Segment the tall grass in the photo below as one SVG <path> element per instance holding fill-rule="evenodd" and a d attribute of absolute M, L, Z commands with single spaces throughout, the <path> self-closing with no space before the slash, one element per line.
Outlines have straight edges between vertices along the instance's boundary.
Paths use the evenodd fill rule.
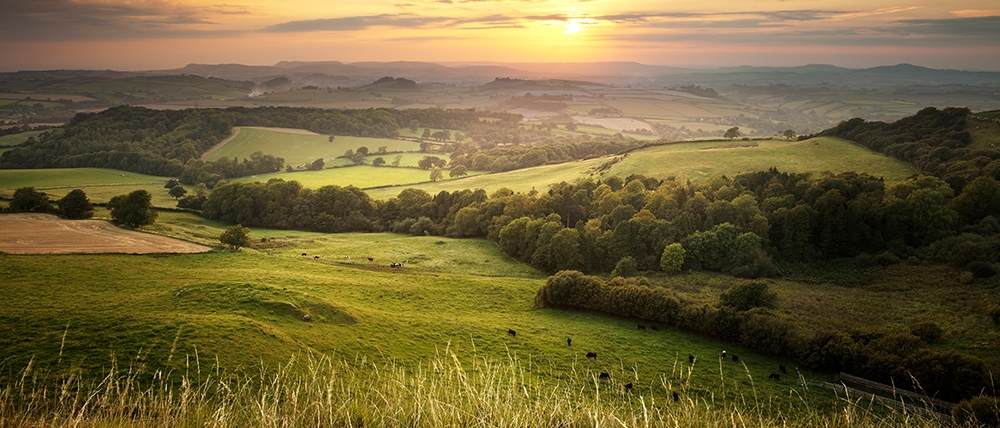
<path fill-rule="evenodd" d="M 362 356 L 348 359 L 325 356 L 296 357 L 280 367 L 263 367 L 250 373 L 226 373 L 216 368 L 204 370 L 196 355 L 188 358 L 185 374 L 146 371 L 138 357 L 125 368 L 114 363 L 99 380 L 84 379 L 75 371 L 44 370 L 30 364 L 19 370 L 7 370 L 8 376 L 0 380 L 0 427 L 174 427 L 178 426 L 229 427 L 354 427 L 358 426 L 405 427 L 465 426 L 470 427 L 646 427 L 650 426 L 723 427 L 807 426 L 812 427 L 936 427 L 940 424 L 911 414 L 889 412 L 843 398 L 833 411 L 821 411 L 809 405 L 807 396 L 799 397 L 800 408 L 792 416 L 766 397 L 761 397 L 753 386 L 736 391 L 725 391 L 725 379 L 720 379 L 720 391 L 695 391 L 688 381 L 694 366 L 675 362 L 670 373 L 649 384 L 640 384 L 625 367 L 610 380 L 599 380 L 597 374 L 573 368 L 568 376 L 554 376 L 545 368 L 513 356 L 498 362 L 476 357 L 465 363 L 447 349 L 435 357 L 410 367 L 388 360 L 374 361 Z M 625 392 L 624 383 L 635 382 L 633 392 Z M 677 392 L 681 400 L 674 402 L 671 392 Z M 735 395 L 736 399 L 718 397 Z"/>

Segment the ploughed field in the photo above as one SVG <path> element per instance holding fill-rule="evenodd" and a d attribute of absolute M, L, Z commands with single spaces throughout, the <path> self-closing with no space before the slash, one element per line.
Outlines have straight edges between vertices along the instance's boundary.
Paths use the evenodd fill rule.
<path fill-rule="evenodd" d="M 210 251 L 209 247 L 163 236 L 121 229 L 103 220 L 63 220 L 53 215 L 43 214 L 8 214 L 0 216 L 0 252 L 15 254 L 61 254 L 84 253 L 116 253 L 139 254 L 164 253 L 198 253 Z"/>

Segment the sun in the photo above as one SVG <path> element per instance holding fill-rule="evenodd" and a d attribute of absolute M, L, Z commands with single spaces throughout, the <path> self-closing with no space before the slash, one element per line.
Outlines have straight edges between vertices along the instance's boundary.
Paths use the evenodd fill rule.
<path fill-rule="evenodd" d="M 565 33 L 568 34 L 575 34 L 579 32 L 582 28 L 579 21 L 574 19 L 571 19 L 565 23 L 565 28 L 566 26 Z"/>

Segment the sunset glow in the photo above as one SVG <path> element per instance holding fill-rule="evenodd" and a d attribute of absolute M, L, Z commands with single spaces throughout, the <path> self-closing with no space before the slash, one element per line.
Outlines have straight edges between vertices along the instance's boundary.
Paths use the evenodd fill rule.
<path fill-rule="evenodd" d="M 908 62 L 925 66 L 1000 70 L 1000 12 L 990 0 L 958 0 L 942 4 L 878 4 L 856 0 L 785 1 L 753 4 L 730 0 L 697 5 L 647 0 L 613 1 L 416 0 L 407 2 L 291 0 L 287 1 L 243 0 L 209 5 L 189 0 L 138 0 L 126 2 L 103 0 L 9 0 L 0 5 L 0 47 L 5 53 L 0 69 L 89 68 L 146 69 L 178 67 L 190 63 L 237 63 L 268 65 L 282 60 L 393 61 L 470 61 L 559 62 L 622 61 L 684 66 L 832 64 L 857 67 Z"/>

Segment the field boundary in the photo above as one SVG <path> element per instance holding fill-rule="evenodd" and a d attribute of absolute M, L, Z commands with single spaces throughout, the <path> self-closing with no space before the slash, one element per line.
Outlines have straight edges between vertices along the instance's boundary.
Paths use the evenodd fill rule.
<path fill-rule="evenodd" d="M 838 374 L 838 379 L 877 390 L 890 393 L 894 395 L 898 395 L 903 396 L 944 408 L 949 409 L 953 408 L 955 404 L 911 391 L 900 389 L 892 385 L 888 385 L 862 378 L 842 372 Z"/>
<path fill-rule="evenodd" d="M 843 384 L 836 384 L 828 382 L 822 382 L 822 388 L 831 390 L 838 394 L 844 394 L 845 398 L 853 396 L 859 399 L 874 403 L 903 412 L 909 412 L 937 419 L 950 424 L 954 419 L 949 415 L 932 410 L 926 407 L 921 407 L 913 405 L 908 405 L 904 402 L 881 396 L 856 389 L 848 387 Z"/>
<path fill-rule="evenodd" d="M 227 143 L 240 134 L 241 127 L 233 127 L 233 133 L 228 137 L 215 145 L 202 154 L 199 158 L 200 161 L 204 161 L 212 154 Z"/>

